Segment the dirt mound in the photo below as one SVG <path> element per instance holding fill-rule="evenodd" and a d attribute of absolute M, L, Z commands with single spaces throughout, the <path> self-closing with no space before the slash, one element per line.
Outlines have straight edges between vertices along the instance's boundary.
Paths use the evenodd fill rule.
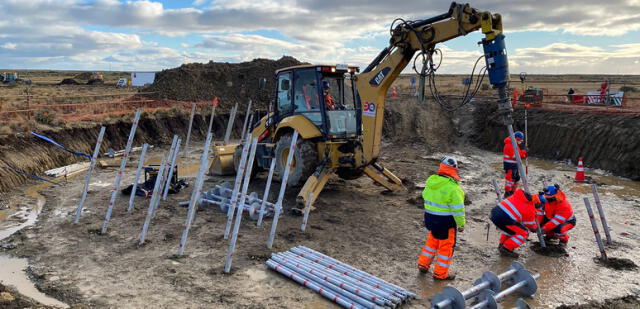
<path fill-rule="evenodd" d="M 609 299 L 602 301 L 593 301 L 586 304 L 562 305 L 555 309 L 625 309 L 640 308 L 640 297 L 637 295 L 628 295 L 626 296 L 617 298 Z"/>
<path fill-rule="evenodd" d="M 100 85 L 104 84 L 104 80 L 102 79 L 91 79 L 85 84 L 90 85 Z"/>
<path fill-rule="evenodd" d="M 70 78 L 65 78 L 58 84 L 61 85 L 80 85 L 80 83 L 75 80 L 76 79 Z"/>
<path fill-rule="evenodd" d="M 264 104 L 274 98 L 274 93 L 275 82 L 273 78 L 275 70 L 285 67 L 302 64 L 293 57 L 285 56 L 278 60 L 260 59 L 255 59 L 249 62 L 235 63 L 220 63 L 211 61 L 205 64 L 199 63 L 185 64 L 177 68 L 165 70 L 156 74 L 155 83 L 147 87 L 144 92 L 155 92 L 149 95 L 156 98 L 187 101 L 205 101 L 217 96 L 223 106 L 230 106 L 238 102 L 245 102 L 252 99 L 263 105 L 258 107 L 264 108 Z M 258 89 L 259 78 L 266 78 L 266 85 L 262 91 Z"/>
<path fill-rule="evenodd" d="M 628 259 L 622 258 L 616 258 L 610 257 L 609 256 L 607 260 L 604 260 L 598 257 L 594 258 L 594 259 L 597 263 L 606 267 L 611 268 L 617 270 L 633 270 L 638 268 L 638 266 L 632 261 Z"/>
<path fill-rule="evenodd" d="M 83 80 L 88 80 L 92 78 L 93 76 L 94 75 L 90 72 L 85 72 L 78 74 L 73 78 Z"/>
<path fill-rule="evenodd" d="M 617 175 L 628 177 L 634 180 L 640 180 L 640 137 L 637 133 L 640 129 L 640 116 L 631 115 L 598 114 L 576 113 L 530 109 L 528 115 L 529 148 L 531 155 L 547 159 L 560 160 L 570 160 L 575 163 L 579 157 L 583 157 L 585 166 L 604 169 L 612 172 Z M 493 151 L 500 152 L 504 146 L 503 141 L 507 133 L 506 129 L 493 114 L 495 108 L 488 104 L 478 104 L 478 111 L 475 116 L 476 134 L 472 137 L 472 142 L 482 148 Z M 524 109 L 517 109 L 514 114 L 514 129 L 524 131 Z"/>

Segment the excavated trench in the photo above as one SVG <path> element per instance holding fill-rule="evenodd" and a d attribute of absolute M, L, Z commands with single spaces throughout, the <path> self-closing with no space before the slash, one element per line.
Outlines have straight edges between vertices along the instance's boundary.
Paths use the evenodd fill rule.
<path fill-rule="evenodd" d="M 555 111 L 540 110 L 533 108 L 528 111 L 528 119 L 529 147 L 531 155 L 542 158 L 563 161 L 570 160 L 575 164 L 580 156 L 583 160 L 586 168 L 597 168 L 609 171 L 616 175 L 640 181 L 640 115 L 632 115 L 585 113 L 574 113 Z M 472 139 L 472 143 L 484 149 L 498 152 L 502 151 L 504 139 L 506 135 L 506 129 L 496 118 L 492 117 L 493 109 L 489 104 L 478 104 L 475 119 L 476 131 Z M 524 131 L 524 110 L 518 107 L 514 114 L 514 129 Z"/>

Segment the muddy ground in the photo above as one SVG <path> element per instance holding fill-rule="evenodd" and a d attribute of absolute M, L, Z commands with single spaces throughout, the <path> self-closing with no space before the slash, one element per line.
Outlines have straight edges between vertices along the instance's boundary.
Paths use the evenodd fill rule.
<path fill-rule="evenodd" d="M 429 298 L 449 283 L 464 290 L 484 271 L 504 272 L 512 260 L 497 255 L 498 232 L 492 227 L 486 242 L 488 214 L 496 198 L 490 187 L 490 179 L 499 177 L 500 155 L 466 146 L 452 149 L 461 162 L 462 183 L 469 200 L 467 207 L 468 227 L 459 236 L 453 267 L 459 276 L 454 282 L 436 282 L 428 275 L 418 274 L 416 260 L 426 233 L 422 223 L 422 206 L 419 187 L 409 186 L 408 192 L 389 194 L 366 177 L 354 181 L 332 180 L 319 198 L 316 211 L 311 214 L 307 232 L 300 232 L 301 218 L 286 212 L 280 221 L 273 251 L 265 246 L 271 219 L 261 228 L 245 217 L 242 223 L 232 273 L 228 275 L 221 273 L 228 244 L 222 237 L 226 218 L 218 209 L 206 207 L 198 211 L 186 248 L 186 258 L 174 259 L 186 212 L 177 202 L 187 200 L 190 194 L 188 189 L 163 201 L 150 229 L 149 242 L 143 246 L 136 245 L 149 200 L 137 199 L 135 212 L 126 213 L 126 197 L 120 197 L 107 235 L 97 235 L 110 194 L 108 189 L 115 176 L 115 170 L 97 170 L 87 202 L 88 208 L 78 225 L 71 225 L 71 215 L 80 196 L 82 177 L 73 178 L 63 185 L 42 190 L 47 202 L 35 226 L 25 229 L 2 242 L 3 245 L 12 244 L 3 254 L 30 258 L 29 273 L 40 290 L 68 304 L 100 308 L 138 308 L 151 306 L 159 308 L 333 308 L 333 304 L 266 268 L 264 262 L 271 252 L 284 251 L 300 244 L 325 253 L 417 293 L 420 298 L 408 304 L 406 308 L 421 308 L 429 304 Z M 531 160 L 533 185 L 540 187 L 543 176 L 549 183 L 558 183 L 569 192 L 578 220 L 565 256 L 549 257 L 538 255 L 528 248 L 520 248 L 520 260 L 531 270 L 542 274 L 538 293 L 526 302 L 541 308 L 550 308 L 564 304 L 583 303 L 636 294 L 640 291 L 640 277 L 637 270 L 617 270 L 604 267 L 594 261 L 597 251 L 581 198 L 590 192 L 587 184 L 576 184 L 572 181 L 573 167 L 547 161 Z M 637 226 L 640 216 L 640 191 L 629 182 L 604 174 L 592 176 L 599 182 L 616 243 L 609 250 L 609 256 L 640 262 L 640 253 L 635 249 L 640 243 L 640 232 Z M 434 171 L 442 153 L 426 154 L 427 146 L 417 143 L 400 146 L 386 142 L 383 147 L 382 162 L 407 181 L 419 184 Z M 289 189 L 285 203 L 287 209 L 294 205 L 295 190 Z M 252 190 L 262 192 L 264 175 L 252 183 Z M 226 179 L 212 176 L 204 185 L 208 188 Z M 131 182 L 133 170 L 128 168 L 124 182 Z M 189 157 L 195 162 L 199 151 L 195 148 Z M 516 298 L 510 296 L 504 303 L 513 304 Z M 273 186 L 272 199 L 279 187 Z M 161 149 L 152 151 L 157 157 Z"/>

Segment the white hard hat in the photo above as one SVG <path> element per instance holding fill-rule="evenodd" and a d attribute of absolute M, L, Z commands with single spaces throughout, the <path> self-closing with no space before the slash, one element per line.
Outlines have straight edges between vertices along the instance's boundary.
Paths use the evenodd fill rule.
<path fill-rule="evenodd" d="M 447 157 L 449 156 L 442 158 L 442 163 L 449 166 L 456 168 L 458 168 L 458 163 L 456 159 L 452 157 Z"/>

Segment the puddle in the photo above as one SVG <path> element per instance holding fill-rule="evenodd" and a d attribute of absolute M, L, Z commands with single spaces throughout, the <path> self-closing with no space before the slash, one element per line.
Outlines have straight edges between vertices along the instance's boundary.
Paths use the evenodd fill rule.
<path fill-rule="evenodd" d="M 22 294 L 39 302 L 44 305 L 68 308 L 69 306 L 38 291 L 34 285 L 29 279 L 25 273 L 28 263 L 26 259 L 11 258 L 0 255 L 0 275 L 0 282 L 5 285 L 11 286 Z"/>

